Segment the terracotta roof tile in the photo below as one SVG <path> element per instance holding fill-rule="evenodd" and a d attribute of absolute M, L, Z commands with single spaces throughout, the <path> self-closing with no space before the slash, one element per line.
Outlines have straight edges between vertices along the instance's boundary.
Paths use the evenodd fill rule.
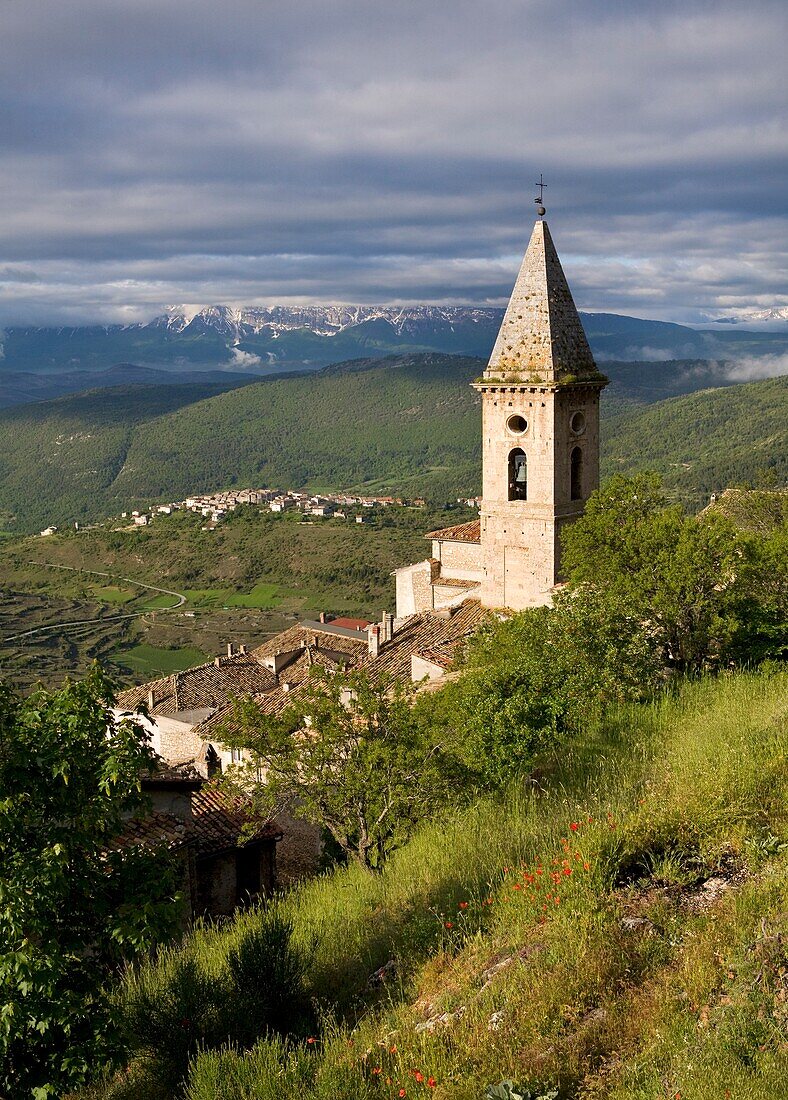
<path fill-rule="evenodd" d="M 188 825 L 183 819 L 168 813 L 155 812 L 140 818 L 135 818 L 126 822 L 122 831 L 109 845 L 110 850 L 124 849 L 140 845 L 151 848 L 165 847 L 169 850 L 175 850 L 191 842 L 192 838 Z"/>
<path fill-rule="evenodd" d="M 308 627 L 297 624 L 252 650 L 252 655 L 258 658 L 271 657 L 280 652 L 295 651 L 308 645 L 316 646 L 323 651 L 334 652 L 354 656 L 358 656 L 367 650 L 367 640 L 365 635 L 358 638 L 330 633 L 330 629 L 320 630 L 317 623 Z M 324 625 L 329 629 L 332 624 L 328 623 Z"/>
<path fill-rule="evenodd" d="M 471 635 L 490 618 L 491 612 L 475 600 L 468 599 L 447 614 L 438 612 L 422 612 L 407 619 L 391 641 L 381 648 L 379 655 L 364 662 L 363 669 L 374 677 L 410 679 L 411 665 L 411 656 L 425 650 L 460 642 Z"/>
<path fill-rule="evenodd" d="M 191 828 L 197 842 L 198 855 L 205 855 L 255 841 L 278 839 L 281 834 L 274 822 L 255 815 L 250 801 L 240 797 L 232 797 L 213 787 L 207 787 L 192 800 L 193 821 Z M 254 826 L 253 831 L 243 832 L 250 824 Z"/>
<path fill-rule="evenodd" d="M 217 658 L 218 662 L 212 661 L 165 678 L 127 689 L 118 695 L 118 706 L 131 711 L 147 701 L 150 692 L 155 693 L 152 713 L 164 716 L 173 716 L 182 711 L 205 709 L 220 705 L 230 696 L 264 691 L 273 688 L 276 682 L 275 675 L 251 654 Z"/>
<path fill-rule="evenodd" d="M 425 538 L 437 540 L 454 541 L 472 543 L 480 543 L 481 535 L 481 527 L 480 520 L 476 519 L 465 523 L 433 531 L 426 534 Z"/>

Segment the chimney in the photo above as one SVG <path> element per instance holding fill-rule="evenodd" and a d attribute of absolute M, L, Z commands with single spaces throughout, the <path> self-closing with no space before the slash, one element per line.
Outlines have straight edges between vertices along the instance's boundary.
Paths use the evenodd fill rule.
<path fill-rule="evenodd" d="M 370 656 L 377 657 L 380 651 L 380 639 L 381 629 L 379 625 L 375 624 L 369 628 L 368 639 L 368 651 Z"/>
<path fill-rule="evenodd" d="M 233 644 L 232 642 L 228 642 L 227 647 L 227 655 L 228 659 L 233 657 Z"/>
<path fill-rule="evenodd" d="M 220 668 L 221 666 L 222 661 L 222 657 L 220 656 L 215 656 L 214 661 L 215 667 Z"/>
<path fill-rule="evenodd" d="M 383 632 L 383 642 L 387 643 L 392 640 L 394 631 L 394 617 L 391 613 L 384 611 L 382 616 Z"/>
<path fill-rule="evenodd" d="M 246 654 L 246 645 L 242 643 L 239 647 L 239 654 L 243 656 L 247 655 Z"/>
<path fill-rule="evenodd" d="M 323 611 L 321 611 L 319 616 L 319 620 L 321 624 L 325 624 L 327 620 L 326 613 Z"/>
<path fill-rule="evenodd" d="M 173 699 L 174 709 L 176 713 L 179 711 L 178 688 L 178 672 L 172 675 Z"/>
<path fill-rule="evenodd" d="M 288 693 L 291 689 L 291 685 L 287 682 L 283 682 L 281 686 L 284 693 Z"/>
<path fill-rule="evenodd" d="M 147 703 L 149 711 L 153 712 L 154 707 L 155 703 L 155 693 L 154 689 L 149 689 L 147 697 Z"/>

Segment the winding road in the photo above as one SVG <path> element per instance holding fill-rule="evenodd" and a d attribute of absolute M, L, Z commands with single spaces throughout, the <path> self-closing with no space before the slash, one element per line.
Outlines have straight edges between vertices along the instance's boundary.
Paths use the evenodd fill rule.
<path fill-rule="evenodd" d="M 181 607 L 188 601 L 184 594 L 152 585 L 147 583 L 101 571 L 83 569 L 66 565 L 30 561 L 29 564 L 47 568 L 68 570 L 102 577 L 123 582 L 158 593 L 174 596 L 177 602 L 168 607 L 154 609 L 163 612 L 169 612 Z M 53 631 L 65 633 L 69 628 L 99 623 L 101 624 L 145 616 L 152 608 L 134 612 L 89 619 L 60 622 L 32 629 L 28 631 L 5 637 L 2 644 L 20 640 L 42 632 Z"/>

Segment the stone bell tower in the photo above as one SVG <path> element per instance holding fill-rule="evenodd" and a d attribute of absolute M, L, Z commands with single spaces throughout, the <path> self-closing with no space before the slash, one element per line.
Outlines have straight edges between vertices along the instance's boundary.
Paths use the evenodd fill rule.
<path fill-rule="evenodd" d="M 560 531 L 583 512 L 586 500 L 599 483 L 599 396 L 607 380 L 597 369 L 547 225 L 541 218 L 536 223 L 488 365 L 481 378 L 473 384 L 482 396 L 483 486 L 481 515 L 482 603 L 489 607 L 506 607 L 517 610 L 551 602 L 551 589 L 560 579 Z"/>

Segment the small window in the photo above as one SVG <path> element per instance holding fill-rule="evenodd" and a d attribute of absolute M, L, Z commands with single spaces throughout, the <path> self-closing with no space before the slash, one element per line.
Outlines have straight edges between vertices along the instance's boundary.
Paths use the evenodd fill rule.
<path fill-rule="evenodd" d="M 528 429 L 528 424 L 524 417 L 520 415 L 511 415 L 507 421 L 507 429 L 514 434 L 522 434 Z"/>
<path fill-rule="evenodd" d="M 581 500 L 583 496 L 583 455 L 580 447 L 574 447 L 571 452 L 570 461 L 570 494 L 571 500 Z"/>
<path fill-rule="evenodd" d="M 242 762 L 243 758 L 243 750 L 239 748 L 231 748 L 231 759 L 232 763 L 237 764 Z"/>
<path fill-rule="evenodd" d="M 585 430 L 586 422 L 584 414 L 579 411 L 573 414 L 570 419 L 570 427 L 572 432 L 577 435 L 581 434 Z"/>
<path fill-rule="evenodd" d="M 508 500 L 527 500 L 527 456 L 522 449 L 518 448 L 510 452 L 508 463 Z"/>
<path fill-rule="evenodd" d="M 221 759 L 213 746 L 210 743 L 205 750 L 205 759 L 206 769 L 208 780 L 222 773 L 222 766 Z"/>

